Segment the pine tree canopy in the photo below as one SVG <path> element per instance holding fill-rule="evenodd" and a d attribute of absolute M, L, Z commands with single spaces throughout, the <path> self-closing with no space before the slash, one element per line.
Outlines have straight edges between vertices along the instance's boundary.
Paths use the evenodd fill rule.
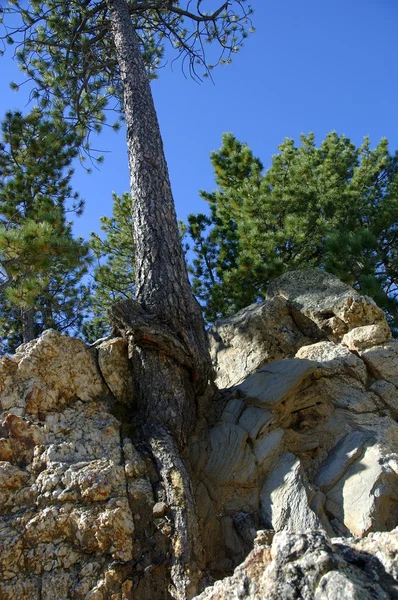
<path fill-rule="evenodd" d="M 68 328 L 73 322 L 80 323 L 79 303 L 86 294 L 77 285 L 85 270 L 88 248 L 82 240 L 73 238 L 71 224 L 66 217 L 69 212 L 81 214 L 84 203 L 72 189 L 70 182 L 73 173 L 71 162 L 77 154 L 80 140 L 66 126 L 43 118 L 40 109 L 36 108 L 25 117 L 19 112 L 8 112 L 2 124 L 2 141 L 0 145 L 0 298 L 1 302 L 0 319 L 0 339 L 9 338 L 7 351 L 22 341 L 28 341 L 47 327 Z"/>
<path fill-rule="evenodd" d="M 3 53 L 8 45 L 14 46 L 14 54 L 22 70 L 34 86 L 32 97 L 38 101 L 43 109 L 51 108 L 53 117 L 67 118 L 77 124 L 80 135 L 101 130 L 109 111 L 123 111 L 123 92 L 106 1 L 90 0 L 83 2 L 65 0 L 29 1 L 11 0 L 0 11 L 0 17 L 3 24 Z M 133 27 L 138 39 L 149 77 L 155 77 L 157 67 L 161 65 L 165 41 L 169 42 L 183 65 L 193 77 L 208 76 L 215 64 L 227 64 L 238 50 L 251 27 L 249 16 L 252 11 L 245 0 L 237 0 L 222 3 L 212 12 L 207 12 L 203 0 L 194 3 L 171 0 L 130 0 L 127 4 Z M 117 129 L 121 122 L 117 120 L 113 125 Z M 14 82 L 12 86 L 17 89 L 19 84 Z"/>
<path fill-rule="evenodd" d="M 133 231 L 130 194 L 126 193 L 121 196 L 113 195 L 113 214 L 111 218 L 105 216 L 100 219 L 103 236 L 91 232 L 90 248 L 94 257 L 92 276 L 93 282 L 90 287 L 91 297 L 90 309 L 92 317 L 84 322 L 83 333 L 87 340 L 91 342 L 103 337 L 110 333 L 111 328 L 108 316 L 108 310 L 116 301 L 134 297 L 135 284 Z"/>
<path fill-rule="evenodd" d="M 224 135 L 221 150 L 210 154 L 218 189 L 210 193 L 201 191 L 201 196 L 209 203 L 210 215 L 189 215 L 188 233 L 192 236 L 196 256 L 191 267 L 195 292 L 203 304 L 206 317 L 209 321 L 234 312 L 251 303 L 264 298 L 269 281 L 286 271 L 311 266 L 320 266 L 370 296 L 387 311 L 389 318 L 397 324 L 398 286 L 398 153 L 390 154 L 387 140 L 383 138 L 373 150 L 367 137 L 357 149 L 347 137 L 331 132 L 317 148 L 313 134 L 301 136 L 300 145 L 287 138 L 279 147 L 279 153 L 273 156 L 271 167 L 264 172 L 262 162 L 253 155 L 249 147 L 239 141 L 231 134 Z"/>

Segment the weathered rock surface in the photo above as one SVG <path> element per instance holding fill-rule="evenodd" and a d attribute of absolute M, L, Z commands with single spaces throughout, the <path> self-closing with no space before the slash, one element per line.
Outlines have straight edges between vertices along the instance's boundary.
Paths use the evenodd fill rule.
<path fill-rule="evenodd" d="M 214 562 L 230 568 L 248 551 L 253 538 L 245 534 L 241 523 L 247 522 L 247 532 L 264 525 L 274 530 L 304 531 L 321 529 L 330 535 L 365 535 L 371 531 L 388 531 L 398 526 L 398 342 L 392 339 L 384 314 L 371 299 L 362 296 L 335 278 L 317 270 L 287 273 L 272 284 L 270 294 L 274 299 L 240 312 L 234 317 L 215 324 L 210 334 L 215 363 L 220 372 L 218 379 L 229 388 L 222 392 L 224 402 L 217 424 L 191 448 L 191 462 L 196 468 L 198 506 L 205 491 L 211 501 L 201 516 L 208 542 L 216 548 Z M 229 518 L 228 540 L 235 536 L 234 552 L 227 542 L 224 521 Z M 271 333 L 276 336 L 278 353 L 267 340 Z M 263 340 L 260 344 L 249 346 L 253 328 L 256 341 Z M 281 343 L 281 339 L 294 340 L 292 345 Z M 277 314 L 281 314 L 284 321 L 277 322 Z"/>
<path fill-rule="evenodd" d="M 206 590 L 200 599 L 243 598 L 389 598 L 398 592 L 392 579 L 397 576 L 397 531 L 388 533 L 398 525 L 398 342 L 392 339 L 383 313 L 368 299 L 320 271 L 290 274 L 273 283 L 271 298 L 213 326 L 210 335 L 219 388 L 208 413 L 216 416 L 208 428 L 202 420 L 182 458 L 190 475 L 204 550 L 202 564 L 204 585 L 231 573 L 244 560 L 233 576 Z M 41 338 L 21 347 L 15 356 L 0 359 L 0 599 L 33 600 L 63 600 L 165 600 L 174 596 L 169 572 L 177 567 L 170 559 L 170 540 L 174 538 L 173 518 L 184 514 L 184 487 L 172 467 L 168 476 L 179 503 L 178 511 L 172 506 L 150 452 L 134 427 L 134 375 L 127 342 L 120 338 L 106 340 L 90 349 L 81 341 L 48 330 Z M 268 528 L 252 551 L 257 530 Z M 165 440 L 152 440 L 160 452 Z"/>
<path fill-rule="evenodd" d="M 335 277 L 319 269 L 306 269 L 299 271 L 291 271 L 273 281 L 269 286 L 266 301 L 252 305 L 231 317 L 220 320 L 210 329 L 209 334 L 212 359 L 215 366 L 218 386 L 223 388 L 235 385 L 265 364 L 284 358 L 293 357 L 300 347 L 319 341 L 326 340 L 341 342 L 352 350 L 362 350 L 383 343 L 392 337 L 384 313 L 371 298 L 362 295 Z"/>
<path fill-rule="evenodd" d="M 298 598 L 305 600 L 335 600 L 339 599 L 370 600 L 385 600 L 398 598 L 398 529 L 393 532 L 371 534 L 363 540 L 339 538 L 330 539 L 320 532 L 306 533 L 282 532 L 276 534 L 271 545 L 257 545 L 242 564 L 237 568 L 232 576 L 218 582 L 198 596 L 196 600 L 290 600 Z"/>
<path fill-rule="evenodd" d="M 136 539 L 144 534 L 142 524 L 148 517 L 155 501 L 146 463 L 123 432 L 120 422 L 111 414 L 115 399 L 109 396 L 110 385 L 106 386 L 93 353 L 80 341 L 48 330 L 40 339 L 20 348 L 14 357 L 4 357 L 0 362 L 0 406 L 2 410 L 0 421 L 0 599 L 39 599 L 43 600 L 119 598 L 133 584 L 139 589 L 144 569 L 152 563 L 153 555 Z M 127 367 L 123 360 L 115 369 L 111 384 L 117 379 L 117 370 Z M 158 553 L 161 557 L 163 534 L 158 533 Z"/>
<path fill-rule="evenodd" d="M 102 375 L 111 392 L 117 400 L 128 405 L 132 405 L 134 394 L 134 382 L 128 352 L 127 342 L 121 338 L 114 338 L 103 342 L 97 346 L 98 360 L 98 364 Z"/>
<path fill-rule="evenodd" d="M 297 325 L 292 314 L 292 309 L 284 298 L 276 298 L 275 300 L 254 304 L 240 311 L 234 316 L 220 320 L 209 331 L 211 355 L 217 376 L 216 383 L 221 388 L 229 387 L 242 381 L 248 374 L 252 373 L 265 364 L 281 358 L 293 356 L 300 346 L 310 343 L 310 339 Z"/>
<path fill-rule="evenodd" d="M 385 314 L 370 297 L 362 295 L 336 277 L 319 269 L 304 269 L 299 271 L 290 271 L 273 281 L 268 288 L 267 295 L 270 299 L 278 297 L 285 298 L 293 308 L 293 314 L 297 314 L 298 322 L 305 326 L 305 317 L 315 324 L 328 337 L 339 339 L 345 334 L 355 328 L 380 324 L 380 331 L 385 324 Z M 385 328 L 386 338 L 391 337 L 389 330 Z M 381 334 L 379 333 L 375 336 L 379 339 Z"/>

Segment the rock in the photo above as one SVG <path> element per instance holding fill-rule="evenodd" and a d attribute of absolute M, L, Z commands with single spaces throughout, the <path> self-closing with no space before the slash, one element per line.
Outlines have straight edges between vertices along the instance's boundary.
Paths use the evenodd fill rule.
<path fill-rule="evenodd" d="M 152 511 L 153 513 L 154 518 L 158 518 L 162 517 L 168 512 L 168 508 L 166 503 L 162 502 L 157 502 L 153 507 Z"/>
<path fill-rule="evenodd" d="M 145 492 L 141 507 L 147 502 L 149 492 L 152 500 L 149 509 L 151 515 L 153 500 L 152 487 L 147 477 L 145 463 L 128 439 L 122 443 L 121 425 L 110 412 L 112 404 L 91 350 L 83 342 L 49 330 L 40 338 L 19 348 L 14 357 L 0 359 L 0 572 L 0 598 L 26 600 L 36 598 L 52 600 L 55 592 L 58 599 L 99 597 L 104 598 L 121 589 L 134 554 L 136 528 L 131 510 L 137 490 L 129 491 L 134 482 L 141 481 Z"/>
<path fill-rule="evenodd" d="M 106 394 L 106 390 L 94 359 L 88 348 L 81 340 L 72 338 L 48 329 L 40 338 L 18 348 L 14 357 L 2 359 L 0 365 L 0 408 L 16 414 L 28 414 L 35 415 L 42 414 L 65 407 L 79 399 L 86 402 L 92 399 Z"/>
<path fill-rule="evenodd" d="M 229 423 L 223 423 L 211 429 L 209 438 L 210 444 L 210 454 L 204 472 L 207 478 L 222 486 L 229 485 L 236 487 L 240 485 L 246 485 L 255 478 L 255 461 L 254 456 L 250 448 L 246 443 L 248 436 L 247 432 L 242 428 L 236 425 Z"/>
<path fill-rule="evenodd" d="M 376 560 L 370 561 L 371 569 L 375 575 L 380 575 L 381 570 L 378 563 L 378 560 L 384 569 L 384 574 L 392 576 L 398 583 L 398 527 L 390 532 L 377 532 L 369 533 L 365 538 L 354 538 L 332 539 L 334 547 L 345 549 L 347 547 L 353 550 L 358 558 L 375 556 Z"/>
<path fill-rule="evenodd" d="M 123 451 L 125 463 L 125 470 L 127 478 L 139 478 L 147 474 L 147 468 L 144 460 L 141 455 L 132 444 L 130 439 L 126 438 L 123 441 Z"/>
<path fill-rule="evenodd" d="M 268 407 L 274 408 L 284 400 L 288 394 L 293 393 L 303 381 L 314 373 L 317 367 L 317 363 L 303 359 L 301 360 L 293 358 L 274 362 L 263 367 L 254 374 L 248 377 L 243 383 L 238 386 L 239 391 L 246 397 L 247 401 L 263 408 Z"/>
<path fill-rule="evenodd" d="M 398 340 L 391 340 L 381 345 L 361 351 L 361 357 L 365 362 L 373 377 L 377 379 L 382 379 L 388 381 L 398 388 Z"/>
<path fill-rule="evenodd" d="M 251 440 L 255 441 L 257 437 L 261 435 L 270 425 L 274 420 L 274 416 L 272 412 L 253 406 L 247 406 L 243 412 L 239 420 L 239 426 L 247 431 Z"/>
<path fill-rule="evenodd" d="M 233 386 L 240 382 L 248 375 L 266 363 L 293 355 L 301 345 L 308 343 L 308 338 L 297 326 L 292 317 L 287 302 L 280 297 L 271 302 L 267 301 L 252 305 L 240 311 L 236 315 L 217 321 L 209 331 L 210 349 L 212 358 L 216 373 L 216 383 L 220 388 Z"/>
<path fill-rule="evenodd" d="M 342 475 L 334 486 L 327 490 L 325 484 L 326 504 L 326 511 L 336 517 L 349 531 L 361 537 L 370 531 L 387 531 L 395 527 L 398 522 L 398 474 L 396 460 L 385 456 L 380 446 L 375 444 L 366 446 L 362 454 L 356 442 L 347 446 L 352 448 L 351 463 L 348 457 L 341 471 Z M 332 477 L 326 477 L 322 480 L 322 469 L 318 476 L 318 481 L 332 484 Z"/>
<path fill-rule="evenodd" d="M 376 380 L 369 388 L 369 390 L 376 394 L 382 401 L 390 410 L 393 418 L 398 421 L 398 388 L 391 383 L 387 381 L 381 380 Z"/>
<path fill-rule="evenodd" d="M 391 332 L 386 322 L 376 323 L 376 324 L 357 327 L 353 329 L 343 336 L 341 343 L 352 351 L 360 351 L 380 344 L 392 337 Z"/>
<path fill-rule="evenodd" d="M 216 382 L 219 387 L 229 387 L 242 382 L 244 378 L 253 373 L 265 364 L 294 356 L 299 349 L 312 343 L 325 341 L 340 342 L 344 336 L 345 343 L 350 349 L 358 351 L 383 342 L 392 336 L 384 313 L 369 297 L 361 295 L 354 289 L 340 281 L 334 276 L 319 269 L 307 269 L 300 271 L 290 271 L 271 283 L 267 292 L 268 297 L 266 301 L 252 305 L 240 311 L 236 315 L 217 321 L 209 331 L 209 336 L 212 360 L 216 371 Z"/>
<path fill-rule="evenodd" d="M 379 323 L 386 327 L 386 318 L 384 313 L 370 297 L 362 295 L 336 277 L 320 269 L 313 268 L 296 271 L 290 271 L 273 281 L 269 286 L 267 292 L 267 299 L 284 298 L 292 305 L 299 320 L 303 316 L 315 323 L 321 332 L 335 340 L 340 340 L 343 335 L 355 328 Z"/>
<path fill-rule="evenodd" d="M 285 453 L 266 478 L 260 493 L 261 503 L 261 513 L 264 523 L 275 531 L 279 531 L 284 529 L 298 532 L 323 529 L 323 525 L 318 517 L 310 508 L 310 503 L 315 493 L 311 490 L 297 457 L 290 453 Z"/>
<path fill-rule="evenodd" d="M 368 378 L 366 366 L 360 358 L 346 347 L 330 341 L 323 341 L 300 348 L 295 357 L 302 359 L 307 359 L 317 361 L 318 365 L 318 376 L 346 375 L 358 379 L 361 383 L 365 384 Z"/>
<path fill-rule="evenodd" d="M 245 409 L 246 405 L 243 399 L 238 398 L 234 398 L 229 400 L 220 418 L 221 421 L 227 423 L 237 423 L 241 414 Z"/>
<path fill-rule="evenodd" d="M 254 548 L 256 549 L 262 546 L 271 546 L 273 540 L 275 536 L 275 531 L 270 529 L 265 529 L 267 530 L 258 530 L 256 534 L 256 537 L 254 541 Z"/>
<path fill-rule="evenodd" d="M 267 545 L 256 547 L 236 570 L 232 576 L 217 582 L 198 596 L 197 600 L 287 600 L 298 598 L 305 600 L 334 600 L 338 598 L 346 600 L 386 600 L 398 597 L 398 583 L 395 578 L 398 567 L 398 531 L 371 535 L 363 541 L 352 540 L 330 539 L 321 532 L 301 533 L 283 531 L 275 534 L 271 548 Z"/>
<path fill-rule="evenodd" d="M 21 478 L 21 491 L 25 489 L 26 493 L 14 497 L 11 505 L 7 499 L 7 490 L 11 481 L 0 481 L 0 501 L 5 498 L 0 507 L 0 538 L 4 544 L 0 560 L 0 573 L 13 573 L 8 577 L 0 576 L 0 596 L 8 599 L 19 593 L 18 598 L 43 597 L 40 591 L 44 585 L 48 599 L 52 597 L 50 591 L 51 587 L 46 574 L 53 573 L 53 586 L 58 580 L 61 586 L 57 593 L 57 598 L 84 597 L 97 583 L 99 576 L 107 573 L 106 557 L 126 564 L 132 559 L 134 526 L 128 499 L 120 445 L 120 426 L 101 403 L 95 402 L 89 405 L 80 401 L 59 413 L 48 415 L 42 427 L 42 439 L 33 448 L 28 462 L 17 470 L 11 462 L 7 464 L 6 470 Z M 87 568 L 96 558 L 99 566 L 87 576 Z M 85 591 L 82 597 L 79 590 L 82 585 Z M 25 596 L 27 588 L 32 595 Z"/>
<path fill-rule="evenodd" d="M 234 539 L 236 532 L 231 532 L 230 513 L 244 508 L 261 527 L 299 530 L 322 529 L 331 535 L 363 535 L 372 530 L 393 528 L 398 522 L 398 505 L 394 489 L 398 487 L 398 425 L 393 419 L 396 387 L 382 378 L 374 381 L 375 370 L 369 370 L 369 363 L 340 343 L 326 339 L 301 346 L 294 357 L 269 362 L 231 389 L 217 423 L 203 440 L 201 449 L 192 459 L 197 475 L 210 495 L 202 521 L 214 523 L 226 518 L 221 533 L 213 534 L 222 547 Z M 236 564 L 242 550 L 236 541 L 236 554 L 228 550 L 228 560 Z M 395 356 L 391 351 L 392 342 L 388 342 L 388 360 Z M 387 375 L 391 376 L 393 369 L 387 360 Z M 225 568 L 232 563 L 224 561 Z M 222 562 L 219 552 L 217 560 Z M 381 348 L 386 352 L 385 343 Z"/>
<path fill-rule="evenodd" d="M 371 439 L 371 435 L 362 431 L 353 431 L 336 444 L 328 454 L 327 458 L 321 463 L 319 470 L 313 482 L 325 492 L 336 484 L 339 479 L 345 474 L 350 465 L 361 456 L 366 442 Z"/>
<path fill-rule="evenodd" d="M 257 464 L 257 469 L 260 477 L 270 470 L 277 459 L 282 454 L 284 447 L 284 437 L 285 433 L 283 429 L 275 429 L 269 433 L 269 434 L 259 438 L 253 445 L 253 452 L 256 458 Z"/>
<path fill-rule="evenodd" d="M 350 351 L 344 347 L 331 341 L 322 341 L 317 343 L 301 347 L 296 354 L 295 357 L 301 359 L 307 359 L 328 365 L 342 361 L 346 361 L 348 357 L 353 357 Z"/>
<path fill-rule="evenodd" d="M 103 342 L 97 346 L 98 362 L 101 373 L 112 394 L 121 402 L 131 405 L 133 401 L 134 389 L 134 383 L 132 371 L 132 366 L 128 356 L 128 345 L 126 341 L 121 338 L 113 338 Z"/>

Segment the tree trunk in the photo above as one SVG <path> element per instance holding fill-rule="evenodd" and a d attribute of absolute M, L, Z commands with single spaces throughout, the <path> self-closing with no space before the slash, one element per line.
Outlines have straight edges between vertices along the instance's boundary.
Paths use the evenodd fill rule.
<path fill-rule="evenodd" d="M 207 339 L 200 307 L 192 294 L 181 245 L 166 161 L 148 78 L 136 35 L 131 23 L 126 0 L 106 0 L 124 92 L 124 108 L 126 121 L 131 193 L 133 201 L 133 219 L 136 267 L 136 301 L 124 301 L 112 308 L 111 315 L 114 325 L 131 343 L 136 383 L 136 419 L 141 422 L 144 439 L 149 446 L 156 462 L 174 521 L 174 531 L 171 542 L 171 586 L 173 598 L 184 600 L 195 594 L 200 577 L 203 553 L 198 535 L 199 529 L 189 476 L 180 455 L 197 424 L 199 410 L 198 397 L 206 391 L 212 374 Z"/>
<path fill-rule="evenodd" d="M 210 371 L 210 363 L 201 309 L 192 294 L 181 244 L 163 145 L 148 78 L 139 47 L 138 39 L 132 26 L 126 0 L 107 0 L 109 14 L 124 92 L 124 108 L 126 121 L 131 193 L 133 200 L 133 219 L 136 266 L 136 299 L 145 311 L 155 315 L 172 329 L 178 338 L 187 346 L 196 368 L 196 388 L 202 392 L 206 387 Z"/>
<path fill-rule="evenodd" d="M 35 312 L 33 307 L 22 312 L 22 333 L 23 343 L 29 342 L 35 338 L 34 329 L 34 314 Z"/>

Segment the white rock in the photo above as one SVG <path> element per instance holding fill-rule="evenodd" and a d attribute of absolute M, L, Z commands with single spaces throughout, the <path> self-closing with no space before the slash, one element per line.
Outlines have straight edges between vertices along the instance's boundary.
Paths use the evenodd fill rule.
<path fill-rule="evenodd" d="M 287 395 L 291 395 L 305 379 L 311 376 L 317 368 L 317 362 L 304 359 L 302 360 L 293 358 L 278 361 L 268 364 L 252 375 L 247 378 L 243 383 L 238 386 L 239 391 L 246 397 L 246 400 L 257 406 L 267 408 L 273 408 L 283 401 Z"/>
<path fill-rule="evenodd" d="M 361 356 L 368 366 L 369 369 L 376 379 L 383 379 L 393 384 L 398 388 L 398 340 L 392 340 L 381 345 L 362 351 Z"/>
<path fill-rule="evenodd" d="M 273 468 L 271 473 L 267 476 L 261 490 L 261 512 L 263 521 L 276 531 L 285 530 L 300 532 L 322 529 L 322 524 L 317 515 L 311 509 L 309 496 L 315 495 L 309 489 L 309 485 L 302 470 L 299 459 L 291 453 L 285 453 Z"/>
<path fill-rule="evenodd" d="M 392 337 L 391 332 L 386 322 L 376 323 L 376 324 L 357 327 L 353 329 L 343 336 L 341 343 L 352 351 L 360 351 L 380 344 L 386 341 Z"/>
<path fill-rule="evenodd" d="M 253 454 L 247 443 L 248 435 L 246 431 L 239 426 L 229 423 L 223 423 L 212 428 L 210 432 L 210 441 L 211 451 L 204 471 L 206 475 L 210 480 L 215 481 L 220 485 L 236 485 L 246 484 L 255 478 L 255 459 Z"/>
<path fill-rule="evenodd" d="M 370 531 L 381 529 L 387 530 L 394 527 L 398 521 L 398 473 L 389 465 L 389 460 L 384 457 L 379 445 L 368 445 L 362 456 L 352 463 L 338 482 L 330 489 L 326 493 L 327 498 L 326 509 L 347 527 L 355 535 L 362 536 Z"/>

